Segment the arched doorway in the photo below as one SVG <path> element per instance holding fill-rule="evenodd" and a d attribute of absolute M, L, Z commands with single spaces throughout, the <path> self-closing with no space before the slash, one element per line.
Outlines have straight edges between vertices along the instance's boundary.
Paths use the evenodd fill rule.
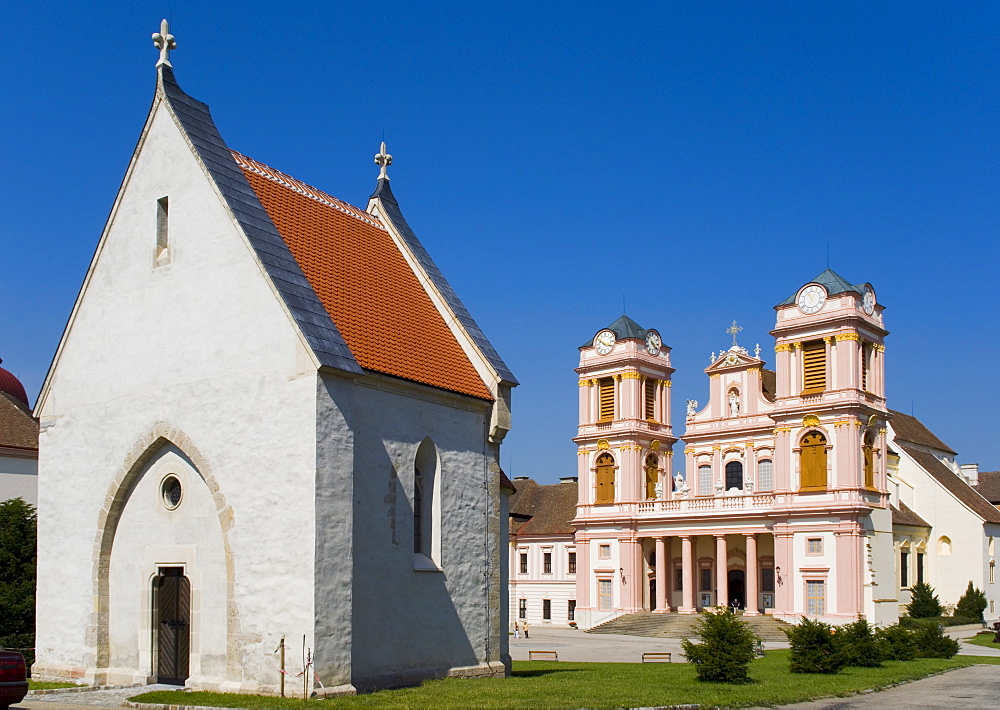
<path fill-rule="evenodd" d="M 746 600 L 745 571 L 736 569 L 738 570 L 729 570 L 727 577 L 727 584 L 729 604 L 734 607 L 744 609 L 746 605 Z"/>

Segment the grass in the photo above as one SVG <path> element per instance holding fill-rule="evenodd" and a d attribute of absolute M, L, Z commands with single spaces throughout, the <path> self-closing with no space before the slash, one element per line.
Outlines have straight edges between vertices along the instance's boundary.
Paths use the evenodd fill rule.
<path fill-rule="evenodd" d="M 67 682 L 62 682 L 40 681 L 29 679 L 28 678 L 29 690 L 38 690 L 55 689 L 77 687 L 76 684 Z"/>
<path fill-rule="evenodd" d="M 964 639 L 966 643 L 972 644 L 989 648 L 1000 649 L 1000 643 L 993 642 L 994 632 L 991 632 L 985 633 L 981 633 L 968 639 Z"/>
<path fill-rule="evenodd" d="M 329 708 L 384 707 L 426 708 L 608 708 L 697 703 L 703 706 L 744 707 L 793 703 L 824 697 L 845 696 L 867 689 L 920 678 L 941 671 L 981 663 L 1000 665 L 1000 658 L 963 656 L 950 659 L 921 659 L 905 662 L 886 662 L 882 668 L 849 668 L 836 675 L 793 675 L 788 672 L 788 650 L 775 650 L 752 662 L 751 683 L 744 685 L 698 683 L 691 664 L 655 664 L 515 662 L 512 679 L 449 679 L 429 681 L 418 687 L 319 701 Z M 310 701 L 241 695 L 176 691 L 156 691 L 131 698 L 137 702 L 252 708 L 298 708 Z"/>

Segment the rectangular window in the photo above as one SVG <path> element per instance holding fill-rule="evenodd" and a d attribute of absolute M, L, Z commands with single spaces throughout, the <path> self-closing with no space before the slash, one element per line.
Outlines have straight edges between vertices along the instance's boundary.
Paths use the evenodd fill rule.
<path fill-rule="evenodd" d="M 568 600 L 567 617 L 568 621 L 575 621 L 575 616 L 576 600 Z"/>
<path fill-rule="evenodd" d="M 576 552 L 568 552 L 568 573 L 572 574 L 576 573 Z"/>
<path fill-rule="evenodd" d="M 924 583 L 924 560 L 925 556 L 924 553 L 917 552 L 916 557 L 916 579 L 918 584 Z"/>
<path fill-rule="evenodd" d="M 802 343 L 803 369 L 803 387 L 802 394 L 809 394 L 823 392 L 827 387 L 826 364 L 826 343 L 822 340 L 815 340 Z"/>
<path fill-rule="evenodd" d="M 547 599 L 543 599 L 543 620 L 551 620 L 551 600 Z"/>
<path fill-rule="evenodd" d="M 599 559 L 605 560 L 609 560 L 611 557 L 610 549 L 610 545 L 606 544 L 601 544 L 598 549 L 599 553 Z"/>
<path fill-rule="evenodd" d="M 712 572 L 711 568 L 702 568 L 700 571 L 700 591 L 712 591 Z"/>
<path fill-rule="evenodd" d="M 519 604 L 518 617 L 521 619 L 525 619 L 527 615 L 527 599 L 519 599 Z"/>
<path fill-rule="evenodd" d="M 644 396 L 644 417 L 646 420 L 655 421 L 655 399 L 657 379 L 648 379 L 645 381 Z"/>
<path fill-rule="evenodd" d="M 698 467 L 698 491 L 699 495 L 708 495 L 712 493 L 712 469 L 710 465 L 702 465 Z"/>
<path fill-rule="evenodd" d="M 599 610 L 608 610 L 612 609 L 612 584 L 611 580 L 599 580 L 598 583 Z"/>
<path fill-rule="evenodd" d="M 774 568 L 768 567 L 761 568 L 761 591 L 772 593 L 775 591 L 775 572 Z"/>
<path fill-rule="evenodd" d="M 909 587 L 909 572 L 908 568 L 909 560 L 909 553 L 904 551 L 900 553 L 900 587 L 905 588 Z"/>
<path fill-rule="evenodd" d="M 543 555 L 543 574 L 552 574 L 552 552 L 545 552 Z"/>
<path fill-rule="evenodd" d="M 520 553 L 520 574 L 528 574 L 528 557 L 527 553 Z"/>
<path fill-rule="evenodd" d="M 761 460 L 758 465 L 758 486 L 757 488 L 759 492 L 768 492 L 773 491 L 774 486 L 773 477 L 773 462 L 770 460 Z"/>
<path fill-rule="evenodd" d="M 610 377 L 605 377 L 598 380 L 599 392 L 599 419 L 602 421 L 611 421 L 614 417 L 614 380 Z"/>
<path fill-rule="evenodd" d="M 809 538 L 807 541 L 807 554 L 812 555 L 821 555 L 823 552 L 823 540 L 820 538 Z"/>
<path fill-rule="evenodd" d="M 677 591 L 683 591 L 683 570 L 680 566 L 675 569 L 674 589 Z"/>
<path fill-rule="evenodd" d="M 991 584 L 995 583 L 995 561 L 991 560 L 989 563 L 989 581 Z"/>
<path fill-rule="evenodd" d="M 820 580 L 811 580 L 806 582 L 807 608 L 807 614 L 810 616 L 821 616 L 825 614 L 825 582 Z"/>
<path fill-rule="evenodd" d="M 868 391 L 868 383 L 869 361 L 871 350 L 871 344 L 867 342 L 862 342 L 861 351 L 861 389 L 866 392 Z"/>

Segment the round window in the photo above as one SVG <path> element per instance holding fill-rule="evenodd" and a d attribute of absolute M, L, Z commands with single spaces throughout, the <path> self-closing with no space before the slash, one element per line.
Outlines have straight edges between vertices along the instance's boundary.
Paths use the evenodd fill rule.
<path fill-rule="evenodd" d="M 161 494 L 164 505 L 167 509 L 172 510 L 178 507 L 181 501 L 182 495 L 182 488 L 179 479 L 173 475 L 169 475 L 163 479 L 161 486 Z"/>

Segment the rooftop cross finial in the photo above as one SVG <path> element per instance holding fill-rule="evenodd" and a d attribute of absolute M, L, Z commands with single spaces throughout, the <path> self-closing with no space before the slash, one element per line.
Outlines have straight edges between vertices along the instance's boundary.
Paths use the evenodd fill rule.
<path fill-rule="evenodd" d="M 387 168 L 392 162 L 392 156 L 386 153 L 386 144 L 382 140 L 381 145 L 380 152 L 374 156 L 374 163 L 380 166 L 380 170 L 379 179 L 389 180 L 387 173 Z"/>
<path fill-rule="evenodd" d="M 156 66 L 164 66 L 173 67 L 169 59 L 169 52 L 177 47 L 175 39 L 173 35 L 169 33 L 169 25 L 167 19 L 161 19 L 160 31 L 152 34 L 153 43 L 156 48 L 160 50 L 160 56 Z"/>
<path fill-rule="evenodd" d="M 733 346 L 737 346 L 737 333 L 744 329 L 738 325 L 735 319 L 732 324 L 726 331 L 732 335 L 733 342 Z"/>

